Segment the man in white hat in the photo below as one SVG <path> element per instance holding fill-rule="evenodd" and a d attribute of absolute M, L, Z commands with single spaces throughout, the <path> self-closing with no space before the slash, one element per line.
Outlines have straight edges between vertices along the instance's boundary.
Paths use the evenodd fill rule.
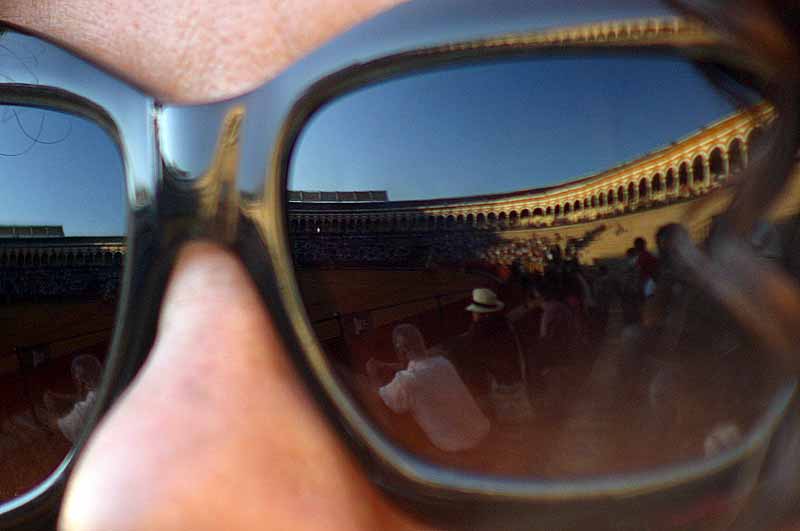
<path fill-rule="evenodd" d="M 481 320 L 492 314 L 500 311 L 504 308 L 505 304 L 497 298 L 497 296 L 492 290 L 485 288 L 475 288 L 472 294 L 472 303 L 465 310 L 472 312 L 474 322 Z"/>
<path fill-rule="evenodd" d="M 475 288 L 472 293 L 472 301 L 465 309 L 472 314 L 472 323 L 467 332 L 457 337 L 446 346 L 469 388 L 476 396 L 488 396 L 491 381 L 506 385 L 522 382 L 522 372 L 519 361 L 520 355 L 514 334 L 502 312 L 505 305 L 492 290 L 485 288 Z"/>

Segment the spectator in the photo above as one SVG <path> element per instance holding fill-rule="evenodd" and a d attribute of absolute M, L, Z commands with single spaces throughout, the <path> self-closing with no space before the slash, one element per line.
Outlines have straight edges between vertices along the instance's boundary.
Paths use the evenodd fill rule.
<path fill-rule="evenodd" d="M 623 320 L 626 326 L 637 326 L 641 323 L 642 319 L 643 293 L 639 267 L 637 266 L 638 256 L 637 252 L 635 248 L 629 248 L 626 253 L 626 258 L 621 269 L 618 287 L 620 301 L 622 308 Z"/>
<path fill-rule="evenodd" d="M 482 400 L 488 397 L 492 378 L 503 385 L 515 384 L 523 380 L 521 357 L 512 329 L 502 314 L 505 305 L 491 289 L 478 288 L 473 291 L 472 303 L 465 308 L 472 316 L 472 323 L 466 332 L 445 343 L 444 347 L 458 368 L 469 388 Z"/>
<path fill-rule="evenodd" d="M 396 374 L 390 383 L 380 388 L 379 393 L 385 404 L 396 413 L 410 412 L 432 443 L 441 450 L 448 452 L 457 452 L 475 447 L 485 438 L 490 429 L 490 424 L 450 361 L 439 353 L 427 350 L 421 333 L 414 325 L 400 324 L 393 330 L 393 341 L 398 357 L 408 359 L 407 367 Z"/>
<path fill-rule="evenodd" d="M 659 269 L 659 260 L 647 250 L 647 244 L 645 239 L 641 237 L 637 237 L 634 241 L 634 247 L 637 256 L 636 265 L 639 272 L 639 278 L 642 288 L 643 296 L 646 298 L 655 294 L 655 284 L 658 279 Z"/>
<path fill-rule="evenodd" d="M 543 311 L 539 333 L 540 341 L 540 347 L 537 353 L 537 365 L 542 368 L 550 365 L 563 363 L 571 357 L 571 346 L 575 327 L 573 311 L 561 299 L 561 293 L 552 276 L 546 275 L 539 288 L 540 293 L 543 299 L 542 307 Z"/>
<path fill-rule="evenodd" d="M 69 441 L 74 444 L 77 440 L 95 402 L 97 389 L 100 383 L 102 367 L 99 361 L 95 356 L 84 354 L 74 358 L 71 364 L 71 373 L 76 389 L 76 395 L 64 395 L 49 391 L 45 392 L 43 399 L 47 413 L 46 417 L 50 419 L 57 415 L 56 411 L 65 409 L 58 406 L 59 402 L 68 404 L 69 412 L 53 421 L 48 421 L 49 424 L 54 424 Z"/>

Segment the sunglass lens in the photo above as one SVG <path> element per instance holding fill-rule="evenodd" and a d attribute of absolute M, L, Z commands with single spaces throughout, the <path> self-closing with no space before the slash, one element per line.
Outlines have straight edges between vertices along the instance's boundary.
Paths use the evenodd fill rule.
<path fill-rule="evenodd" d="M 643 470 L 717 454 L 739 444 L 765 412 L 783 377 L 744 329 L 742 320 L 690 268 L 681 244 L 693 241 L 702 248 L 740 179 L 765 146 L 776 117 L 773 107 L 750 88 L 722 93 L 737 82 L 676 55 L 620 53 L 489 61 L 417 72 L 370 85 L 334 99 L 313 115 L 300 135 L 291 160 L 288 182 L 288 226 L 297 279 L 309 319 L 322 349 L 343 384 L 386 436 L 407 451 L 437 464 L 488 473 L 546 478 L 571 478 Z M 751 263 L 780 263 L 793 206 L 765 215 L 743 248 Z"/>
<path fill-rule="evenodd" d="M 93 406 L 113 328 L 125 251 L 125 229 L 124 174 L 119 149 L 103 128 L 85 119 L 46 108 L 6 105 L 0 107 L 0 182 L 3 186 L 0 219 L 0 502 L 9 500 L 36 486 L 55 470 L 80 435 Z"/>

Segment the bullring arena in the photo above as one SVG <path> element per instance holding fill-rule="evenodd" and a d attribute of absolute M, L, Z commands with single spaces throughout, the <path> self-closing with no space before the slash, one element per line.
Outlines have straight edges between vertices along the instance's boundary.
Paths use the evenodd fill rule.
<path fill-rule="evenodd" d="M 407 233 L 432 233 L 468 231 L 486 231 L 517 239 L 536 234 L 562 234 L 575 235 L 603 224 L 614 225 L 615 219 L 626 215 L 625 224 L 636 223 L 634 230 L 642 228 L 644 237 L 653 236 L 651 226 L 659 221 L 685 221 L 689 203 L 701 197 L 712 199 L 711 211 L 720 211 L 729 195 L 729 184 L 744 168 L 773 116 L 773 111 L 764 105 L 730 116 L 653 153 L 600 173 L 555 186 L 487 196 L 392 202 L 376 200 L 383 192 L 290 192 L 290 232 L 300 238 L 307 234 L 370 234 L 397 235 Z M 585 259 L 592 260 L 621 255 L 626 250 L 604 245 L 591 250 Z M 694 225 L 691 232 L 697 237 L 702 237 L 703 225 Z M 647 216 L 627 217 L 627 215 L 660 209 Z"/>
<path fill-rule="evenodd" d="M 506 281 L 513 268 L 535 275 L 547 270 L 553 245 L 584 265 L 587 277 L 595 278 L 596 266 L 605 264 L 613 270 L 637 237 L 644 237 L 654 248 L 656 230 L 670 223 L 681 223 L 698 244 L 707 237 L 712 220 L 731 201 L 736 182 L 748 167 L 773 119 L 771 108 L 761 106 L 725 118 L 662 149 L 603 172 L 551 187 L 486 196 L 391 202 L 384 191 L 290 193 L 289 226 L 299 283 L 312 322 L 328 356 L 373 418 L 407 448 L 434 461 L 465 465 L 431 446 L 411 419 L 389 413 L 364 370 L 371 358 L 393 362 L 392 331 L 400 322 L 416 325 L 429 345 L 446 345 L 470 327 L 469 305 L 472 288 L 485 287 L 497 291 L 510 308 L 520 304 L 524 296 Z M 603 346 L 585 347 L 584 358 L 555 376 L 556 391 L 535 395 L 531 402 L 538 413 L 521 429 L 504 432 L 493 441 L 492 466 L 487 470 L 479 461 L 473 464 L 477 470 L 558 478 L 640 470 L 700 456 L 711 418 L 724 419 L 734 407 L 739 413 L 739 428 L 745 431 L 764 409 L 769 369 L 752 368 L 753 359 L 738 347 L 728 351 L 724 367 L 716 357 L 697 354 L 688 380 L 706 391 L 675 399 L 668 414 L 681 416 L 681 428 L 667 430 L 650 409 L 618 390 L 627 386 L 620 364 L 624 331 L 622 308 L 614 302 Z M 794 178 L 782 199 L 767 216 L 788 246 L 786 229 L 798 211 L 798 178 Z M 647 359 L 645 372 L 662 373 L 670 362 Z M 693 317 L 713 327 L 713 303 Z"/>

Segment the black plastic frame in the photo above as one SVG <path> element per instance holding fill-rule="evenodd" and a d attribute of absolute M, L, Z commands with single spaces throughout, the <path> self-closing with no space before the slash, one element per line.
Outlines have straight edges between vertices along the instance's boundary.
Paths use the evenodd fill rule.
<path fill-rule="evenodd" d="M 220 138 L 237 110 L 265 106 L 263 87 L 243 96 L 203 106 L 165 105 L 120 80 L 116 90 L 89 98 L 80 84 L 63 84 L 57 79 L 44 79 L 36 85 L 0 81 L 0 102 L 49 107 L 86 116 L 103 126 L 118 143 L 125 166 L 129 200 L 127 258 L 117 324 L 97 409 L 85 434 L 60 467 L 42 485 L 22 497 L 0 505 L 0 528 L 52 526 L 74 458 L 83 446 L 91 430 L 132 379 L 150 351 L 156 332 L 158 310 L 178 249 L 189 240 L 210 239 L 235 250 L 250 271 L 296 365 L 337 430 L 345 436 L 374 482 L 403 506 L 435 524 L 451 527 L 503 529 L 521 528 L 572 529 L 591 522 L 599 530 L 605 521 L 643 527 L 648 518 L 695 499 L 700 492 L 723 491 L 742 482 L 755 482 L 772 437 L 790 406 L 795 404 L 796 387 L 787 387 L 775 400 L 770 413 L 741 446 L 713 459 L 642 473 L 573 481 L 532 481 L 466 474 L 421 462 L 385 440 L 337 381 L 317 342 L 299 296 L 288 243 L 285 186 L 293 147 L 306 122 L 324 103 L 351 90 L 419 70 L 490 59 L 613 52 L 621 50 L 631 53 L 674 53 L 743 73 L 778 106 L 780 139 L 771 153 L 788 173 L 798 141 L 797 79 L 782 79 L 782 66 L 757 54 L 734 36 L 703 30 L 692 34 L 625 42 L 544 43 L 534 34 L 517 34 L 408 51 L 345 68 L 314 83 L 297 100 L 279 132 L 257 212 L 238 216 L 235 221 L 206 218 L 197 213 L 201 193 L 190 185 L 204 176 L 180 174 L 170 163 L 169 148 L 160 135 L 167 129 L 181 127 L 178 118 L 201 115 L 217 121 Z M 240 214 L 243 198 L 214 197 L 222 210 L 233 209 Z M 181 131 L 185 143 L 195 142 L 193 131 Z M 250 133 L 237 128 L 235 140 Z M 83 67 L 96 73 L 96 68 L 86 63 Z"/>

